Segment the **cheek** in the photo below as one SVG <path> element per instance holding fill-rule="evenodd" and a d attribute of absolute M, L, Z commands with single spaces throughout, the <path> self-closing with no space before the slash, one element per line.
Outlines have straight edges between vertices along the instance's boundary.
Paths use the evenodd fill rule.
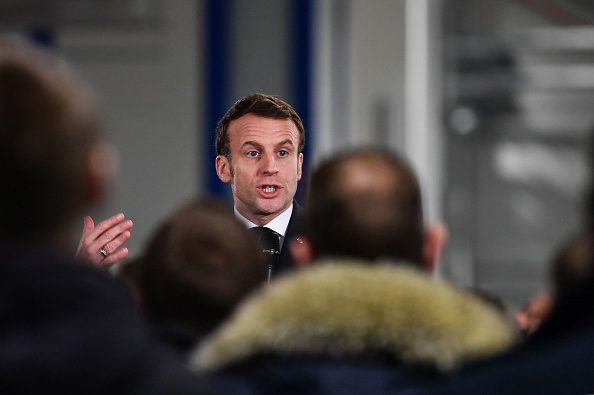
<path fill-rule="evenodd" d="M 298 170 L 293 168 L 292 170 L 291 168 L 291 178 L 289 181 L 290 184 L 292 184 L 294 190 L 295 189 L 297 188 L 297 184 L 300 179 L 300 174 Z"/>
<path fill-rule="evenodd" d="M 241 166 L 243 165 L 239 164 L 233 168 L 232 171 L 232 176 L 235 184 L 244 184 L 248 183 L 251 177 L 248 175 L 250 174 L 247 168 Z"/>

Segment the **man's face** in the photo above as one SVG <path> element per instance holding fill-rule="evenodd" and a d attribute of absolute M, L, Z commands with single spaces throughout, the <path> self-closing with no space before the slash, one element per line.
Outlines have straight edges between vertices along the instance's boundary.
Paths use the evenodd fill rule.
<path fill-rule="evenodd" d="M 303 155 L 298 152 L 299 132 L 293 121 L 289 119 L 275 119 L 260 117 L 250 113 L 230 122 L 228 129 L 230 160 L 223 156 L 217 156 L 216 161 L 217 174 L 222 181 L 231 184 L 235 207 L 242 215 L 257 225 L 263 226 L 287 209 L 291 204 L 296 192 L 298 182 L 301 178 Z"/>

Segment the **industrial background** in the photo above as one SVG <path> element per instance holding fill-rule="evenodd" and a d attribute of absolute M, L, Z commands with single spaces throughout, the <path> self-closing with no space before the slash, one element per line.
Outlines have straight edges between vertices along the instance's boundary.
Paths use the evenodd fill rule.
<path fill-rule="evenodd" d="M 106 117 L 109 137 L 119 149 L 120 166 L 108 203 L 92 214 L 97 221 L 121 210 L 136 223 L 128 246 L 135 255 L 158 222 L 178 204 L 196 195 L 211 193 L 229 199 L 228 187 L 220 183 L 214 171 L 213 137 L 216 122 L 230 104 L 247 93 L 259 91 L 277 95 L 292 103 L 304 119 L 307 131 L 306 158 L 308 167 L 327 154 L 353 145 L 381 144 L 406 154 L 421 178 L 428 222 L 444 221 L 450 229 L 450 241 L 440 264 L 439 274 L 463 286 L 478 286 L 494 292 L 515 309 L 548 285 L 550 261 L 565 240 L 580 227 L 589 178 L 586 156 L 594 123 L 594 2 L 587 0 L 44 0 L 0 0 L 0 33 L 10 37 L 32 39 L 63 54 L 98 90 Z M 300 185 L 299 200 L 305 196 L 306 179 Z"/>

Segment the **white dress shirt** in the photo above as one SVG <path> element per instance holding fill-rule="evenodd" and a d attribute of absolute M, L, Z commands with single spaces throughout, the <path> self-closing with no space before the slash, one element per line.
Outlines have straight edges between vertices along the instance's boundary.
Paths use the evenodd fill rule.
<path fill-rule="evenodd" d="M 293 208 L 293 202 L 291 206 L 282 213 L 268 223 L 262 226 L 267 227 L 271 229 L 279 235 L 280 244 L 281 250 L 283 244 L 287 228 L 292 214 Z M 245 224 L 248 229 L 254 227 L 258 226 L 246 218 L 238 212 L 236 208 L 234 208 L 235 215 L 239 220 Z"/>

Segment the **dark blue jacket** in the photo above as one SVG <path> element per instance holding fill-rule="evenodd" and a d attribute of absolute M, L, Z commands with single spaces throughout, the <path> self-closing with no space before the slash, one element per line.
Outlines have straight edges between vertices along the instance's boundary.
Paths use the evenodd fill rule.
<path fill-rule="evenodd" d="M 199 393 L 203 386 L 198 378 L 187 371 L 173 353 L 152 343 L 145 330 L 135 319 L 130 296 L 124 285 L 109 274 L 59 256 L 46 249 L 5 242 L 0 244 L 0 316 L 0 386 L 2 394 L 128 394 Z"/>
<path fill-rule="evenodd" d="M 486 395 L 570 395 L 594 394 L 594 276 L 572 292 L 558 302 L 557 306 L 550 318 L 524 345 L 507 354 L 468 368 L 453 376 L 438 387 L 434 394 L 453 395 L 477 394 Z"/>
<path fill-rule="evenodd" d="M 323 358 L 307 356 L 275 355 L 269 354 L 252 358 L 242 363 L 229 368 L 214 376 L 224 384 L 221 388 L 221 395 L 338 395 L 360 394 L 365 395 L 385 395 L 389 394 L 412 395 L 422 395 L 434 380 L 440 376 L 435 370 L 416 368 L 409 368 L 395 361 L 363 360 L 358 359 L 337 361 L 333 358 Z"/>

